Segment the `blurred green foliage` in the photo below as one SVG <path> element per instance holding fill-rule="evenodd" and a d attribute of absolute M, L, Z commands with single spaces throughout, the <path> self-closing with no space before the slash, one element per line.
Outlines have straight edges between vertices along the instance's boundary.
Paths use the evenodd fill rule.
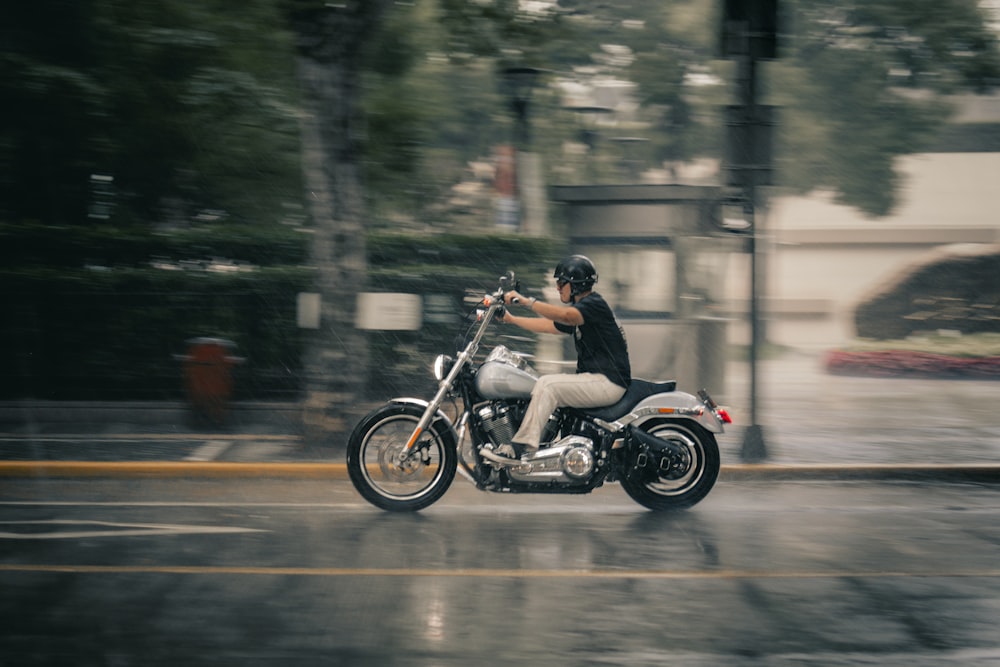
<path fill-rule="evenodd" d="M 91 174 L 113 176 L 115 224 L 184 223 L 204 210 L 223 212 L 232 220 L 265 225 L 287 217 L 287 205 L 302 203 L 298 129 L 299 99 L 295 76 L 296 38 L 289 16 L 330 9 L 328 4 L 306 0 L 251 0 L 236 6 L 222 0 L 197 3 L 107 0 L 3 2 L 0 18 L 0 215 L 6 219 L 82 225 L 94 200 Z M 732 64 L 715 59 L 720 3 L 688 0 L 674 2 L 561 0 L 558 11 L 546 11 L 542 3 L 419 0 L 394 4 L 362 51 L 363 87 L 359 90 L 366 116 L 363 162 L 374 224 L 445 224 L 449 189 L 468 175 L 468 163 L 490 157 L 495 145 L 512 141 L 511 118 L 498 73 L 510 64 L 541 66 L 552 73 L 532 101 L 535 150 L 545 156 L 551 182 L 565 182 L 584 167 L 562 150 L 578 138 L 579 120 L 563 108 L 565 85 L 615 81 L 633 84 L 637 107 L 631 117 L 614 117 L 605 134 L 632 134 L 648 140 L 640 156 L 648 166 L 722 154 L 720 106 L 731 100 Z M 801 192 L 828 187 L 845 203 L 876 216 L 891 211 L 898 187 L 892 159 L 931 145 L 948 113 L 937 94 L 992 90 L 1000 79 L 1000 51 L 976 0 L 786 0 L 777 62 L 767 68 L 765 101 L 780 106 L 778 170 L 780 184 Z M 621 148 L 605 143 L 587 162 L 597 176 L 617 177 Z"/>
<path fill-rule="evenodd" d="M 301 267 L 282 267 L 243 273 L 216 273 L 197 271 L 167 271 L 150 268 L 53 270 L 41 269 L 0 273 L 5 288 L 0 294 L 0 308 L 5 314 L 5 325 L 0 331 L 0 397 L 7 399 L 27 397 L 50 399 L 155 399 L 182 395 L 182 363 L 172 356 L 185 353 L 187 339 L 201 335 L 225 338 L 237 343 L 237 353 L 248 358 L 248 363 L 239 368 L 238 395 L 243 398 L 295 394 L 299 386 L 301 343 L 296 326 L 296 293 L 307 289 L 312 280 L 311 270 Z"/>
<path fill-rule="evenodd" d="M 7 224 L 0 222 L 0 265 L 10 270 L 14 266 L 56 269 L 79 267 L 84 265 L 100 267 L 147 266 L 155 259 L 163 263 L 187 260 L 208 261 L 214 257 L 232 259 L 258 266 L 302 265 L 307 263 L 309 236 L 300 230 L 282 226 L 258 226 L 223 224 L 174 230 L 168 233 L 135 227 L 42 225 L 36 224 Z"/>
<path fill-rule="evenodd" d="M 643 168 L 667 168 L 695 158 L 721 158 L 725 133 L 722 106 L 735 103 L 735 65 L 718 58 L 720 3 L 690 0 L 662 3 L 643 0 L 561 0 L 554 15 L 516 13 L 517 3 L 419 0 L 407 15 L 408 44 L 424 56 L 390 83 L 370 79 L 374 114 L 413 107 L 418 115 L 393 141 L 414 157 L 415 183 L 400 179 L 389 198 L 411 206 L 379 217 L 387 223 L 440 210 L 451 186 L 468 173 L 468 162 L 490 157 L 493 146 L 512 141 L 512 118 L 501 90 L 500 71 L 511 63 L 547 68 L 550 73 L 531 101 L 533 149 L 544 157 L 549 183 L 574 183 L 586 178 L 609 182 L 629 177 L 622 160 L 637 159 Z M 797 193 L 831 190 L 839 201 L 875 218 L 891 213 L 903 188 L 895 164 L 897 157 L 938 147 L 950 113 L 949 94 L 993 91 L 1000 82 L 1000 51 L 983 9 L 976 0 L 837 0 L 786 0 L 780 3 L 779 60 L 760 64 L 760 102 L 779 107 L 774 147 L 777 184 Z M 597 149 L 586 154 L 566 152 L 589 121 L 563 107 L 573 95 L 568 93 L 613 84 L 632 97 L 617 112 L 600 121 Z M 582 99 L 599 106 L 608 102 L 604 93 L 583 93 Z M 615 137 L 639 137 L 644 143 L 615 144 Z"/>
<path fill-rule="evenodd" d="M 1000 333 L 983 333 L 961 334 L 957 332 L 946 334 L 927 332 L 921 335 L 914 335 L 903 339 L 881 340 L 861 338 L 853 340 L 850 344 L 843 346 L 841 350 L 855 352 L 910 351 L 959 357 L 979 358 L 986 357 L 1000 358 Z"/>
<path fill-rule="evenodd" d="M 116 234 L 109 228 L 69 228 L 40 234 L 38 226 L 1 226 L 0 311 L 5 313 L 5 325 L 0 331 L 0 399 L 29 397 L 51 399 L 150 399 L 182 397 L 182 362 L 174 355 L 183 355 L 189 338 L 207 336 L 231 339 L 246 362 L 234 368 L 238 399 L 296 398 L 301 390 L 303 333 L 296 325 L 296 294 L 311 290 L 315 276 L 306 259 L 307 235 L 281 227 L 269 231 L 219 227 L 166 235 Z M 483 295 L 495 289 L 498 276 L 513 269 L 525 280 L 525 292 L 538 294 L 562 247 L 553 240 L 511 236 L 374 233 L 368 237 L 370 291 L 416 293 L 428 298 L 428 320 L 420 332 L 369 332 L 372 359 L 369 385 L 382 396 L 388 390 L 400 393 L 431 382 L 426 368 L 436 354 L 454 352 L 454 336 L 460 332 L 467 288 Z M 213 259 L 239 259 L 239 264 L 223 262 L 206 271 Z M 73 262 L 88 255 L 94 259 L 85 266 Z"/>
<path fill-rule="evenodd" d="M 221 0 L 192 3 L 109 0 L 39 0 L 28 3 L 2 3 L 0 18 L 0 154 L 0 216 L 10 220 L 27 220 L 50 224 L 86 224 L 93 200 L 92 175 L 113 177 L 114 223 L 186 222 L 204 209 L 223 211 L 230 219 L 270 224 L 284 217 L 284 204 L 302 200 L 292 41 L 275 0 L 250 0 L 237 5 Z"/>
<path fill-rule="evenodd" d="M 291 21 L 347 6 L 313 0 L 202 1 L 37 0 L 0 3 L 0 342 L 0 396 L 167 396 L 180 392 L 178 354 L 187 338 L 206 334 L 233 339 L 250 362 L 240 369 L 242 395 L 264 396 L 299 390 L 302 338 L 295 326 L 295 293 L 313 288 L 299 133 L 301 108 L 296 76 L 297 41 L 309 36 Z M 418 0 L 394 3 L 364 48 L 344 55 L 361 63 L 360 100 L 366 120 L 358 137 L 368 211 L 369 289 L 443 295 L 457 303 L 466 287 L 489 291 L 500 272 L 513 267 L 532 285 L 560 254 L 560 241 L 488 236 L 491 225 L 490 178 L 472 175 L 472 163 L 489 160 L 496 145 L 513 141 L 512 113 L 499 74 L 507 65 L 531 65 L 551 70 L 532 98 L 532 149 L 543 157 L 549 183 L 573 182 L 585 173 L 596 179 L 621 179 L 621 149 L 605 142 L 584 156 L 566 149 L 580 142 L 581 121 L 564 107 L 568 91 L 614 81 L 629 88 L 631 113 L 616 117 L 600 132 L 649 139 L 639 158 L 651 168 L 722 153 L 722 106 L 731 102 L 733 67 L 715 58 L 719 3 L 691 0 L 657 3 L 640 0 L 561 0 L 559 12 L 516 1 Z M 877 217 L 891 211 L 900 190 L 893 160 L 933 144 L 948 114 L 943 95 L 994 89 L 1000 75 L 997 43 L 976 0 L 786 0 L 779 61 L 765 66 L 763 102 L 780 106 L 776 159 L 779 184 L 796 192 L 830 188 L 840 201 Z M 430 322 L 423 335 L 372 334 L 373 373 L 389 383 L 423 376 L 423 358 L 449 348 L 453 322 Z M 455 197 L 454 186 L 476 180 L 481 187 L 476 201 Z M 219 271 L 203 270 L 220 257 Z"/>

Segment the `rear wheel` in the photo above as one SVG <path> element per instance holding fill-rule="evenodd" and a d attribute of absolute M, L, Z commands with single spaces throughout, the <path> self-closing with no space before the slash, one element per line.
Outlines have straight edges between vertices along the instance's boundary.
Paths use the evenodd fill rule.
<path fill-rule="evenodd" d="M 688 508 L 702 500 L 714 486 L 720 470 L 720 456 L 715 436 L 697 424 L 673 421 L 663 421 L 650 425 L 644 425 L 643 430 L 656 437 L 670 442 L 679 448 L 683 455 L 664 462 L 662 457 L 647 455 L 645 459 L 633 463 L 628 474 L 622 477 L 621 484 L 630 497 L 648 509 L 662 511 Z"/>
<path fill-rule="evenodd" d="M 437 501 L 448 489 L 456 473 L 457 457 L 454 436 L 449 426 L 443 420 L 435 420 L 420 436 L 414 448 L 407 456 L 403 456 L 406 444 L 414 431 L 423 413 L 423 407 L 409 404 L 389 404 L 369 414 L 353 431 L 348 444 L 347 467 L 351 481 L 360 494 L 373 505 L 389 511 L 418 511 Z"/>

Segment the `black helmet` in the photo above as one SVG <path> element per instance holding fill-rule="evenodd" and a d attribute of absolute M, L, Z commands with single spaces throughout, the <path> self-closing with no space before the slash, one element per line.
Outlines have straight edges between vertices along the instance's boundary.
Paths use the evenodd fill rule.
<path fill-rule="evenodd" d="M 559 262 L 554 271 L 554 279 L 567 282 L 572 285 L 571 292 L 577 294 L 591 290 L 598 279 L 596 268 L 590 259 L 582 255 L 572 255 Z"/>

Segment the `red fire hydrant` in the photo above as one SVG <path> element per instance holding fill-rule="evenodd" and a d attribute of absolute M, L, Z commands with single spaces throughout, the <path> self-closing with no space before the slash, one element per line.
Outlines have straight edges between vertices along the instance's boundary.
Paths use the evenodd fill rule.
<path fill-rule="evenodd" d="M 178 356 L 183 363 L 185 386 L 195 417 L 217 425 L 224 423 L 228 414 L 229 402 L 233 392 L 232 367 L 246 360 L 231 353 L 235 350 L 235 344 L 231 341 L 219 338 L 200 337 L 187 340 L 187 354 Z"/>

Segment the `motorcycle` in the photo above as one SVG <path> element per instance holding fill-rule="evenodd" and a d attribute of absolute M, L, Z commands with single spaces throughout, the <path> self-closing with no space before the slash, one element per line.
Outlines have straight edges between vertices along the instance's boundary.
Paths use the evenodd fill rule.
<path fill-rule="evenodd" d="M 444 496 L 458 472 L 482 491 L 505 493 L 583 494 L 616 480 L 630 497 L 650 510 L 663 511 L 689 508 L 705 498 L 715 484 L 721 465 L 716 437 L 732 419 L 703 388 L 696 396 L 676 390 L 676 382 L 655 382 L 634 378 L 621 400 L 611 406 L 584 409 L 559 407 L 547 422 L 540 449 L 509 463 L 497 463 L 483 457 L 481 452 L 510 442 L 522 419 L 538 376 L 523 356 L 499 344 L 478 365 L 475 359 L 486 331 L 503 306 L 505 293 L 518 288 L 512 271 L 501 277 L 497 291 L 478 302 L 463 346 L 454 358 L 440 354 L 432 366 L 439 389 L 430 401 L 412 397 L 395 398 L 369 413 L 353 430 L 348 443 L 347 466 L 351 482 L 365 500 L 386 511 L 411 512 L 426 508 Z M 455 405 L 455 420 L 441 410 L 447 400 Z"/>

